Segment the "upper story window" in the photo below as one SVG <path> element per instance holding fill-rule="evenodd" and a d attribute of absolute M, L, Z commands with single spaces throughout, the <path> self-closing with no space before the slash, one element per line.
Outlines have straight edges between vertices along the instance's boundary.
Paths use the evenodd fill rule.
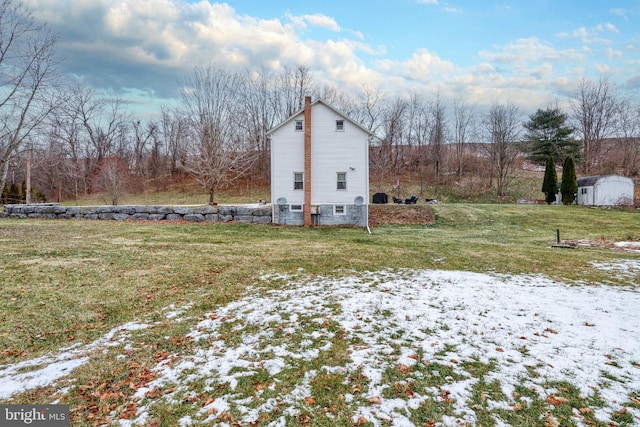
<path fill-rule="evenodd" d="M 336 120 L 336 131 L 344 131 L 344 120 Z"/>
<path fill-rule="evenodd" d="M 294 190 L 303 190 L 304 188 L 303 173 L 301 172 L 294 172 Z"/>
<path fill-rule="evenodd" d="M 295 131 L 303 131 L 303 121 L 301 120 L 296 120 L 295 123 Z"/>
<path fill-rule="evenodd" d="M 337 190 L 346 190 L 347 188 L 346 176 L 346 172 L 337 172 Z"/>

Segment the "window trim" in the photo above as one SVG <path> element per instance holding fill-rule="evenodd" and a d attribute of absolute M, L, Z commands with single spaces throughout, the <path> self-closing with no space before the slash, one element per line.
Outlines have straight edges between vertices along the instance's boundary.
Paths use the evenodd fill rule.
<path fill-rule="evenodd" d="M 293 190 L 295 191 L 299 191 L 304 190 L 304 173 L 302 172 L 293 172 Z M 300 180 L 296 180 L 297 176 L 295 175 L 300 175 Z M 300 184 L 300 188 L 295 187 L 298 184 Z"/>
<path fill-rule="evenodd" d="M 346 191 L 347 189 L 347 172 L 336 172 L 336 190 L 339 191 Z M 344 180 L 340 180 L 340 174 L 344 175 Z M 341 182 L 342 183 L 344 184 L 344 188 L 340 188 L 340 187 Z"/>
<path fill-rule="evenodd" d="M 346 206 L 345 204 L 337 204 L 333 206 L 333 212 L 335 216 L 345 216 L 347 215 L 347 211 Z M 338 212 L 338 209 L 341 208 L 342 212 Z"/>
<path fill-rule="evenodd" d="M 290 209 L 289 207 L 290 212 L 303 212 L 303 205 L 301 204 L 290 204 Z"/>

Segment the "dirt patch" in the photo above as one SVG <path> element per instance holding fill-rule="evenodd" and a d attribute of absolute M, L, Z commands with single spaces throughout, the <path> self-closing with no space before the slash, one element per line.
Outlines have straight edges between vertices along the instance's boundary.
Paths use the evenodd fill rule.
<path fill-rule="evenodd" d="M 435 216 L 433 211 L 429 206 L 421 205 L 406 205 L 384 204 L 369 204 L 369 225 L 372 226 L 388 224 L 435 224 Z"/>

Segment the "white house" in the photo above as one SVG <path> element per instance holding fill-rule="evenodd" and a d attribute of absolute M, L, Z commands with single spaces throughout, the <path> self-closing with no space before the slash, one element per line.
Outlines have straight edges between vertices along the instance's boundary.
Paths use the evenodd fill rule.
<path fill-rule="evenodd" d="M 306 225 L 330 225 L 347 224 L 361 226 L 368 226 L 369 164 L 368 160 L 370 132 L 321 100 L 313 102 L 306 96 L 304 108 L 267 132 L 271 142 L 271 195 L 273 203 L 273 221 L 277 224 Z"/>
<path fill-rule="evenodd" d="M 634 204 L 634 184 L 633 179 L 619 175 L 604 175 L 600 176 L 590 176 L 577 179 L 578 188 L 577 201 L 578 205 L 599 206 L 625 206 Z"/>

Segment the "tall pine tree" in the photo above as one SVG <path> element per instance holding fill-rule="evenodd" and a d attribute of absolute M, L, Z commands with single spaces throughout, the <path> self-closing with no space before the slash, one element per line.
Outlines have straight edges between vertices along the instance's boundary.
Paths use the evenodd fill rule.
<path fill-rule="evenodd" d="M 558 191 L 558 183 L 554 160 L 553 156 L 549 155 L 547 161 L 545 171 L 544 179 L 542 187 L 542 192 L 545 193 L 545 199 L 547 204 L 553 203 L 556 199 L 556 195 Z"/>
<path fill-rule="evenodd" d="M 563 167 L 561 188 L 560 189 L 562 196 L 562 201 L 564 205 L 572 204 L 575 200 L 576 194 L 578 190 L 577 180 L 575 168 L 575 164 L 573 159 L 570 155 L 565 161 Z"/>
<path fill-rule="evenodd" d="M 579 141 L 574 140 L 571 136 L 574 130 L 570 127 L 566 125 L 567 115 L 558 108 L 549 108 L 545 110 L 538 109 L 536 113 L 530 116 L 529 121 L 523 125 L 527 131 L 526 136 L 528 143 L 528 159 L 538 164 L 542 164 L 546 162 L 548 156 L 552 156 L 561 163 L 570 156 L 577 160 L 581 154 L 581 145 Z"/>

